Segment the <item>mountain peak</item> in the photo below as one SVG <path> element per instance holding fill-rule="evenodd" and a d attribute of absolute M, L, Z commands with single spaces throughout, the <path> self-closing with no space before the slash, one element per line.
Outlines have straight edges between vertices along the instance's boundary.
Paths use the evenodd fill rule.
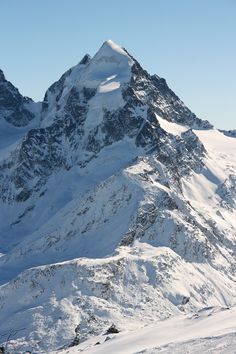
<path fill-rule="evenodd" d="M 0 81 L 5 81 L 5 79 L 6 81 L 5 76 L 2 70 L 0 68 Z"/>
<path fill-rule="evenodd" d="M 103 43 L 102 47 L 107 47 L 115 51 L 123 51 L 122 47 L 110 39 L 108 40 L 107 40 Z"/>
<path fill-rule="evenodd" d="M 106 40 L 108 41 L 105 41 L 95 56 L 97 60 L 98 56 L 99 58 L 104 57 L 125 57 L 131 59 L 129 56 L 122 47 L 111 40 Z"/>
<path fill-rule="evenodd" d="M 88 63 L 89 62 L 91 58 L 89 54 L 85 54 L 81 61 L 79 63 L 80 65 L 84 65 Z"/>
<path fill-rule="evenodd" d="M 117 89 L 124 83 L 128 83 L 130 79 L 131 75 L 131 68 L 134 62 L 132 58 L 121 47 L 110 40 L 106 40 L 103 44 L 98 51 L 90 61 L 89 59 L 89 64 L 80 75 L 80 82 L 84 87 L 91 88 L 95 88 L 101 93 L 107 93 Z M 114 100 L 110 102 L 114 104 Z"/>

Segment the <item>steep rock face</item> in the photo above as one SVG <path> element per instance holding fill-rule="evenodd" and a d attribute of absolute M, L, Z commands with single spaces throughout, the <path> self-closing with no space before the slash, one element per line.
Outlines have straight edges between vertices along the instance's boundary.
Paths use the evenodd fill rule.
<path fill-rule="evenodd" d="M 128 52 L 111 41 L 106 41 L 93 58 L 87 55 L 48 89 L 34 119 L 24 127 L 14 126 L 6 122 L 0 127 L 7 139 L 1 147 L 0 164 L 0 238 L 2 255 L 0 259 L 0 312 L 3 320 L 0 329 L 8 338 L 14 322 L 17 332 L 8 345 L 13 351 L 26 350 L 47 352 L 103 332 L 114 322 L 121 330 L 138 326 L 182 312 L 194 311 L 205 306 L 230 306 L 235 303 L 236 201 L 236 140 L 219 132 L 208 123 L 197 118 L 169 88 L 164 80 L 156 75 L 150 76 Z"/>
<path fill-rule="evenodd" d="M 7 81 L 2 70 L 0 70 L 0 119 L 5 119 L 9 123 L 17 127 L 22 127 L 27 125 L 35 116 L 33 112 L 32 104 L 33 102 L 30 98 L 24 97 L 20 94 L 17 88 L 12 85 L 9 81 Z"/>

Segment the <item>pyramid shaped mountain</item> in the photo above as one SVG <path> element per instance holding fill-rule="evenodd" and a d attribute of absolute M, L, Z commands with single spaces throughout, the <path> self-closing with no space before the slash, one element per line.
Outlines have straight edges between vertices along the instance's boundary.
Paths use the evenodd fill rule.
<path fill-rule="evenodd" d="M 93 335 L 103 333 L 114 323 L 122 330 L 132 329 L 172 315 L 190 313 L 208 306 L 232 306 L 236 299 L 235 275 L 236 229 L 236 141 L 232 134 L 219 131 L 192 113 L 169 87 L 164 79 L 156 75 L 150 76 L 127 51 L 110 40 L 105 42 L 93 58 L 87 54 L 46 91 L 43 102 L 36 103 L 20 95 L 19 91 L 0 74 L 0 229 L 0 297 L 1 333 L 7 333 L 1 339 L 4 345 L 12 329 L 12 323 L 24 330 L 16 332 L 14 339 L 8 340 L 8 347 L 16 351 L 47 352 L 77 344 Z"/>

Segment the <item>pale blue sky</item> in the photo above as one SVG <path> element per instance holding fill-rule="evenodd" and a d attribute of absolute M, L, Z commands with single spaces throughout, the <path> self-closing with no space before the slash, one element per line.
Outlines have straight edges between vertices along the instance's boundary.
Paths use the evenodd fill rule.
<path fill-rule="evenodd" d="M 85 53 L 94 54 L 105 40 L 110 39 L 125 47 L 141 64 L 148 72 L 165 77 L 169 85 L 200 118 L 207 119 L 220 128 L 231 129 L 236 127 L 236 115 L 235 111 L 236 93 L 236 0 L 81 0 L 0 0 L 0 66 L 9 80 L 19 88 L 22 94 L 29 96 L 36 100 L 42 100 L 46 89 L 68 69 L 79 61 Z"/>

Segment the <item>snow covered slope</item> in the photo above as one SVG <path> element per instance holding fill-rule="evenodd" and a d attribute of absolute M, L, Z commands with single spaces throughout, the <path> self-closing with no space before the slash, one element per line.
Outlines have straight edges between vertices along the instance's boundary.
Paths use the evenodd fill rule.
<path fill-rule="evenodd" d="M 164 80 L 156 75 L 150 76 L 128 52 L 111 41 L 106 41 L 92 59 L 88 54 L 47 90 L 42 104 L 31 103 L 34 108 L 34 118 L 25 124 L 14 125 L 5 117 L 0 122 L 0 237 L 0 315 L 2 320 L 0 324 L 1 341 L 15 354 L 28 350 L 35 353 L 48 352 L 73 345 L 105 332 L 113 322 L 122 331 L 133 330 L 171 316 L 192 313 L 206 307 L 232 307 L 236 301 L 236 260 L 236 139 L 231 135 L 213 128 L 211 124 L 196 117 L 170 89 Z M 16 107 L 15 117 L 20 117 Z"/>
<path fill-rule="evenodd" d="M 197 354 L 202 353 L 227 354 L 235 352 L 236 340 L 236 326 L 235 322 L 236 308 L 206 308 L 194 314 L 185 316 L 181 315 L 160 321 L 153 325 L 147 326 L 122 334 L 105 334 L 98 336 L 86 341 L 74 348 L 58 351 L 57 354 L 74 354 L 82 352 L 88 354 L 145 354 L 166 353 L 170 354 L 174 353 L 179 354 L 188 353 Z"/>

